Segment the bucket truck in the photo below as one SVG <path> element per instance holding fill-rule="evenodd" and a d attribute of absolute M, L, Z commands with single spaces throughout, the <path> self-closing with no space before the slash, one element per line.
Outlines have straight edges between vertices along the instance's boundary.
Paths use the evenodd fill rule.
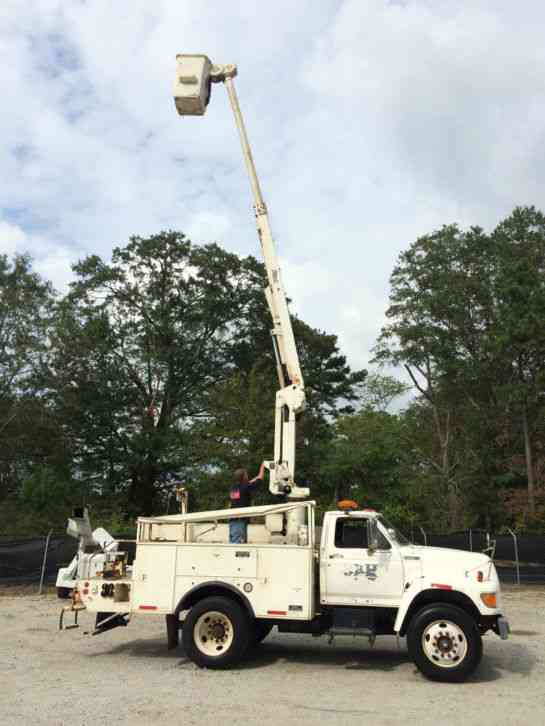
<path fill-rule="evenodd" d="M 308 500 L 308 490 L 295 484 L 295 434 L 297 418 L 305 404 L 304 384 L 269 222 L 234 87 L 235 65 L 216 66 L 205 55 L 178 55 L 174 91 L 176 106 L 181 115 L 204 115 L 213 83 L 224 83 L 231 101 L 254 196 L 256 221 L 268 277 L 266 295 L 273 321 L 272 333 L 280 386 L 276 398 L 274 459 L 268 462 L 271 493 L 286 495 L 282 504 L 138 518 L 135 558 L 131 567 L 124 552 L 104 552 L 104 564 L 101 573 L 87 567 L 85 557 L 68 611 L 96 613 L 94 635 L 129 622 L 133 615 L 165 616 L 168 647 L 178 646 L 180 632 L 186 655 L 200 666 L 211 668 L 232 667 L 275 627 L 282 633 L 305 633 L 315 636 L 363 636 L 372 646 L 378 635 L 406 636 L 409 654 L 421 672 L 432 680 L 463 682 L 477 667 L 482 657 L 482 636 L 490 630 L 506 640 L 510 627 L 503 613 L 499 580 L 492 560 L 487 554 L 412 545 L 381 514 L 346 501 L 324 515 L 321 537 L 315 524 L 315 502 Z M 246 544 L 229 543 L 229 519 L 250 518 Z"/>

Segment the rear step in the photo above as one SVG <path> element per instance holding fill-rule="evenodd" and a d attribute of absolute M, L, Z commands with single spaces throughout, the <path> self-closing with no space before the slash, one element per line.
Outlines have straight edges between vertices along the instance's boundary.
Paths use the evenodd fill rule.
<path fill-rule="evenodd" d="M 59 630 L 65 630 L 77 628 L 79 627 L 78 620 L 78 615 L 79 611 L 87 609 L 84 605 L 78 604 L 73 604 L 68 606 L 64 606 L 61 610 L 59 620 Z M 70 612 L 74 613 L 74 622 L 70 625 L 64 625 L 64 616 L 66 612 Z"/>

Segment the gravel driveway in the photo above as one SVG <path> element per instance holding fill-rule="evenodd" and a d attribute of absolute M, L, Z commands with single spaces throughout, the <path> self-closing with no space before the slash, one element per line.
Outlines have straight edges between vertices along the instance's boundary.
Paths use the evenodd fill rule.
<path fill-rule="evenodd" d="M 92 624 L 91 615 L 80 615 L 82 628 L 61 633 L 56 629 L 61 602 L 53 596 L 0 596 L 0 722 L 1 726 L 116 725 L 122 724 L 164 726 L 171 724 L 208 726 L 233 725 L 357 724 L 363 726 L 390 724 L 453 724 L 495 726 L 545 723 L 545 588 L 523 589 L 510 588 L 505 592 L 506 610 L 514 633 L 506 643 L 493 634 L 486 635 L 482 666 L 470 680 L 460 685 L 436 684 L 424 680 L 409 660 L 403 638 L 398 649 L 395 637 L 378 638 L 372 650 L 364 639 L 337 638 L 331 647 L 325 638 L 314 639 L 310 636 L 271 634 L 242 667 L 226 672 L 200 670 L 185 658 L 182 650 L 167 652 L 162 618 L 139 616 L 125 629 L 120 628 L 93 638 L 83 633 Z"/>

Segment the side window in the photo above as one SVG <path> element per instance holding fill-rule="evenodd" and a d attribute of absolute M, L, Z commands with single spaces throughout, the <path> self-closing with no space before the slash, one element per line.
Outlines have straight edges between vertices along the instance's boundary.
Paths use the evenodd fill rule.
<path fill-rule="evenodd" d="M 360 518 L 343 518 L 337 519 L 335 533 L 335 548 L 355 548 L 368 549 L 367 524 L 367 520 Z"/>
<path fill-rule="evenodd" d="M 377 529 L 377 541 L 376 545 L 378 550 L 391 550 L 391 544 L 381 531 Z"/>

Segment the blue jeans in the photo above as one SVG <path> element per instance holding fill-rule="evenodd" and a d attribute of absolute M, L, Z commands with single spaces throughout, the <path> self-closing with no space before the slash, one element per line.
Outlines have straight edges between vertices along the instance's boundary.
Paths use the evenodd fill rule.
<path fill-rule="evenodd" d="M 246 543 L 247 539 L 247 531 L 248 519 L 242 518 L 237 519 L 233 519 L 229 521 L 229 543 Z"/>

